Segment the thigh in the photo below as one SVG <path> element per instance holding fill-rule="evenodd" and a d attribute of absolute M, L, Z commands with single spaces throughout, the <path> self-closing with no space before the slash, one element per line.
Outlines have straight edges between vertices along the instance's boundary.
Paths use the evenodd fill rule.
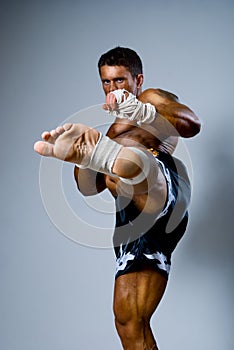
<path fill-rule="evenodd" d="M 167 279 L 161 274 L 148 266 L 140 271 L 128 273 L 120 276 L 115 280 L 114 299 L 114 312 L 120 322 L 124 323 L 135 317 L 149 320 L 156 309 L 165 291 L 167 283 Z"/>

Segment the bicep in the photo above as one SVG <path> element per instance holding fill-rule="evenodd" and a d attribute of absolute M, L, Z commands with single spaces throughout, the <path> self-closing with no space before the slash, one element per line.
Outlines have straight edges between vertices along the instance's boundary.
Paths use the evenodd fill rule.
<path fill-rule="evenodd" d="M 144 103 L 150 103 L 155 106 L 158 116 L 155 120 L 154 127 L 160 131 L 164 136 L 174 136 L 191 137 L 196 135 L 200 130 L 200 123 L 199 119 L 193 111 L 187 106 L 179 101 L 178 97 L 172 93 L 159 89 L 146 89 L 138 98 Z M 161 118 L 158 118 L 160 114 Z M 165 122 L 168 121 L 169 123 Z"/>
<path fill-rule="evenodd" d="M 150 103 L 157 107 L 158 105 L 163 104 L 172 103 L 170 102 L 175 102 L 179 103 L 179 99 L 174 93 L 157 88 L 158 89 L 151 88 L 144 90 L 139 96 L 138 98 L 141 102 L 146 103 Z"/>

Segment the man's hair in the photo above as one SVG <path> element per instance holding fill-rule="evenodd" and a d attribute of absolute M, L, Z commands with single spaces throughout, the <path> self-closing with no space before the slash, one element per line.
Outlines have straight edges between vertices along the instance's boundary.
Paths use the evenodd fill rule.
<path fill-rule="evenodd" d="M 108 51 L 101 56 L 98 62 L 98 66 L 99 72 L 100 75 L 100 70 L 102 66 L 106 65 L 111 66 L 123 66 L 127 68 L 130 72 L 133 78 L 135 78 L 138 74 L 142 74 L 143 72 L 142 62 L 140 58 L 137 53 L 133 50 L 132 49 L 118 46 Z"/>

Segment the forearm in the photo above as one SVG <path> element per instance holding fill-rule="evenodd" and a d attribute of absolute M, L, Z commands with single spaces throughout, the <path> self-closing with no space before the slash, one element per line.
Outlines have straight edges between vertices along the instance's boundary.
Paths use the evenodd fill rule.
<path fill-rule="evenodd" d="M 104 175 L 102 174 L 87 168 L 88 169 L 81 169 L 76 166 L 75 165 L 74 171 L 74 175 L 75 181 L 77 185 L 78 190 L 85 196 L 89 196 L 97 194 L 103 191 L 106 187 L 104 179 Z"/>

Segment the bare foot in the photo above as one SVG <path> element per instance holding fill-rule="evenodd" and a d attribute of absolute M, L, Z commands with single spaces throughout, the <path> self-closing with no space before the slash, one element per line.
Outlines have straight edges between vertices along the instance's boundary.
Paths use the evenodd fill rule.
<path fill-rule="evenodd" d="M 86 166 L 89 162 L 90 157 L 99 137 L 99 132 L 96 130 L 86 126 L 82 124 L 65 124 L 49 132 L 47 131 L 43 132 L 41 136 L 44 141 L 37 141 L 34 145 L 34 150 L 38 153 L 43 156 L 49 157 L 53 157 L 69 162 L 79 164 Z"/>

